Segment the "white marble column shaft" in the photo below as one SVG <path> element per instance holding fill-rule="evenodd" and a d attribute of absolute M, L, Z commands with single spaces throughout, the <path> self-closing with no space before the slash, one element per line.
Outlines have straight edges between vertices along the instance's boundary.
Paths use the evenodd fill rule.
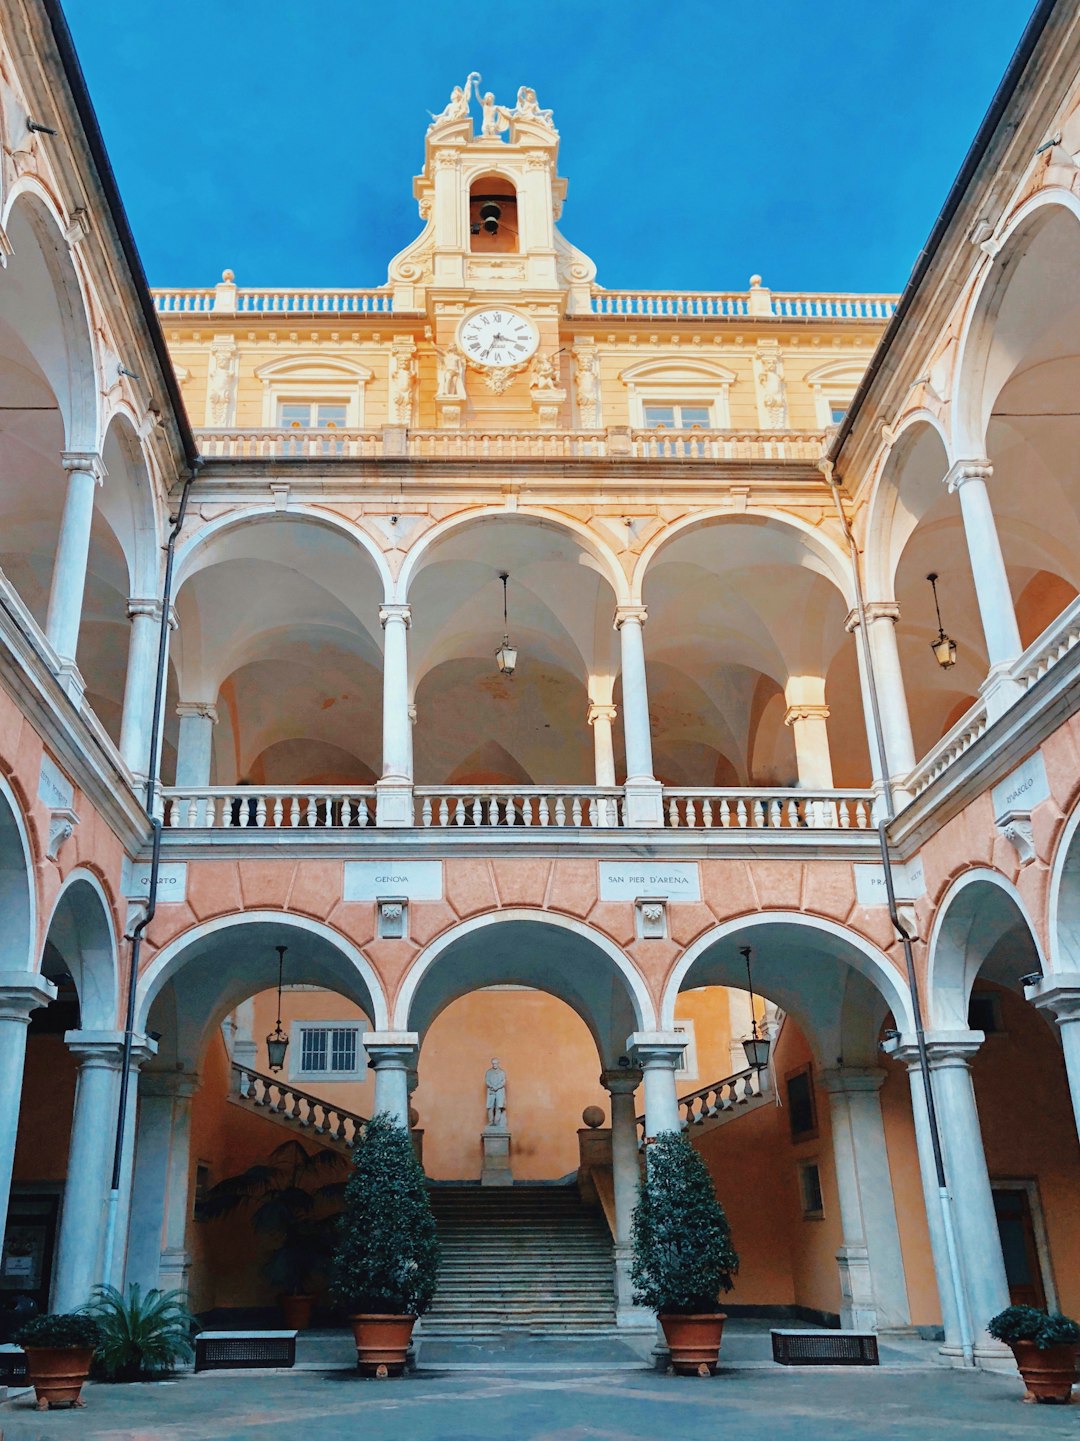
<path fill-rule="evenodd" d="M 643 637 L 643 626 L 648 614 L 644 606 L 627 604 L 616 607 L 615 626 L 620 636 L 623 728 L 627 772 L 624 804 L 626 825 L 659 829 L 664 823 L 661 787 L 654 777 L 650 719 Z"/>
<path fill-rule="evenodd" d="M 134 775 L 144 779 L 149 760 L 157 661 L 160 636 L 160 602 L 152 598 L 132 598 L 128 602 L 127 612 L 131 624 L 121 726 L 120 749 L 122 757 Z"/>
<path fill-rule="evenodd" d="M 145 1288 L 155 1286 L 187 1292 L 192 1258 L 187 1244 L 190 1209 L 190 1131 L 192 1099 L 198 1088 L 198 1077 L 190 1072 L 145 1072 L 140 1079 L 138 1124 L 126 1283 L 137 1282 Z"/>
<path fill-rule="evenodd" d="M 975 587 L 981 622 L 991 670 L 1016 659 L 1022 649 L 1011 593 L 987 485 L 993 469 L 987 460 L 962 461 L 953 466 L 946 479 L 949 490 L 958 492 L 970 565 Z"/>
<path fill-rule="evenodd" d="M 636 1032 L 627 1041 L 627 1051 L 643 1072 L 645 1103 L 646 1146 L 662 1132 L 681 1130 L 675 1073 L 681 1063 L 686 1041 L 678 1032 Z"/>
<path fill-rule="evenodd" d="M 908 799 L 904 784 L 915 766 L 914 744 L 896 636 L 899 608 L 894 602 L 867 602 L 865 606 L 870 657 L 877 692 L 883 737 L 890 777 L 898 805 Z M 846 627 L 855 637 L 872 772 L 877 783 L 882 781 L 876 743 L 869 680 L 863 646 L 858 634 L 859 618 L 857 610 L 847 616 Z"/>
<path fill-rule="evenodd" d="M 76 658 L 84 597 L 96 487 L 103 482 L 106 472 L 99 456 L 91 453 L 69 452 L 62 456 L 63 467 L 68 475 L 66 496 L 54 562 L 46 624 L 46 634 L 60 658 L 73 664 Z"/>
<path fill-rule="evenodd" d="M 375 1073 L 374 1115 L 387 1114 L 408 1129 L 409 1105 L 409 1072 L 415 1069 L 419 1038 L 415 1032 L 373 1032 L 363 1034 L 362 1043 Z"/>
<path fill-rule="evenodd" d="M 1039 1009 L 1049 1012 L 1056 1022 L 1059 1029 L 1072 1105 L 1078 1132 L 1080 1134 L 1080 972 L 1059 973 L 1046 975 L 1035 987 L 1026 988 L 1026 995 Z"/>
<path fill-rule="evenodd" d="M 604 1072 L 600 1078 L 611 1098 L 611 1132 L 613 1188 L 615 1223 L 616 1316 L 618 1325 L 651 1328 L 654 1320 L 652 1313 L 634 1304 L 631 1275 L 632 1257 L 631 1232 L 633 1212 L 637 1204 L 640 1186 L 640 1169 L 635 1094 L 642 1081 L 642 1072 L 635 1067 Z"/>
<path fill-rule="evenodd" d="M 379 616 L 384 632 L 382 711 L 382 774 L 377 791 L 377 819 L 380 826 L 406 826 L 412 824 L 412 744 L 409 693 L 407 636 L 411 618 L 410 606 L 401 604 L 386 604 L 380 609 Z"/>

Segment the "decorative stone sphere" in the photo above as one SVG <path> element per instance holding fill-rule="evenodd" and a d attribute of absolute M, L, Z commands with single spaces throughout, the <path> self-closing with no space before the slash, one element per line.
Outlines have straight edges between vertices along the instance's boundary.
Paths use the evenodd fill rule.
<path fill-rule="evenodd" d="M 228 268 L 222 271 L 222 283 L 230 284 L 235 281 L 235 274 L 233 270 Z"/>
<path fill-rule="evenodd" d="M 420 1119 L 419 1113 L 415 1107 L 410 1107 L 409 1112 L 409 1127 L 415 1129 L 417 1126 Z"/>
<path fill-rule="evenodd" d="M 594 1105 L 590 1105 L 585 1108 L 582 1113 L 582 1120 L 586 1127 L 593 1129 L 597 1128 L 603 1125 L 605 1118 L 605 1113 L 601 1107 Z"/>

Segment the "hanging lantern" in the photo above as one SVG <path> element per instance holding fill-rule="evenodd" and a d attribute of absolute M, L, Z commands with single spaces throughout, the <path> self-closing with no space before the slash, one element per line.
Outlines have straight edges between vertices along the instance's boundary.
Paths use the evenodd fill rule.
<path fill-rule="evenodd" d="M 495 653 L 499 672 L 509 677 L 513 675 L 517 662 L 517 648 L 510 644 L 508 632 L 508 609 L 507 594 L 508 572 L 501 572 L 500 577 L 503 587 L 504 631 L 502 643 Z"/>
<path fill-rule="evenodd" d="M 740 951 L 746 963 L 751 1009 L 752 1024 L 750 1035 L 741 1042 L 749 1067 L 759 1072 L 767 1068 L 769 1062 L 771 1043 L 762 1023 L 759 1031 L 759 1024 L 756 1017 L 754 992 L 751 969 L 751 947 L 745 946 Z"/>
<path fill-rule="evenodd" d="M 266 1038 L 269 1070 L 275 1074 L 283 1069 L 289 1040 L 282 1027 L 281 1014 L 281 1006 L 283 971 L 283 961 L 287 946 L 276 946 L 279 962 L 279 974 L 277 990 L 277 1018 L 274 1030 Z"/>
<path fill-rule="evenodd" d="M 931 642 L 931 648 L 939 665 L 943 669 L 948 669 L 956 664 L 957 656 L 957 646 L 955 641 L 947 635 L 942 626 L 940 611 L 936 588 L 938 573 L 932 572 L 926 576 L 927 581 L 931 584 L 939 630 L 936 640 Z"/>

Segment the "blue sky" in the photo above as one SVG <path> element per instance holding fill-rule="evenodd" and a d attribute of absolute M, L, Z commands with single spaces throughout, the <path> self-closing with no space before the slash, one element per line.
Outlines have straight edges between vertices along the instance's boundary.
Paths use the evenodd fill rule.
<path fill-rule="evenodd" d="M 913 263 L 1027 20 L 1030 1 L 781 0 L 755 5 L 724 0 L 547 0 L 501 5 L 455 0 L 216 0 L 67 0 L 68 17 L 151 284 L 209 285 L 230 265 L 242 285 L 370 285 L 385 281 L 387 260 L 420 229 L 410 184 L 422 161 L 424 126 L 470 69 L 479 70 L 502 104 L 530 83 L 563 135 L 559 166 L 570 187 L 561 229 L 598 262 L 600 283 L 612 286 L 742 289 L 755 270 L 775 289 L 899 290 Z"/>

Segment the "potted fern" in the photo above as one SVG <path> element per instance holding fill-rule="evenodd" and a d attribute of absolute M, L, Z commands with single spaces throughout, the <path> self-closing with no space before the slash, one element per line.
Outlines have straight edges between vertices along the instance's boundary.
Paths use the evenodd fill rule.
<path fill-rule="evenodd" d="M 85 1406 L 80 1392 L 89 1374 L 94 1353 L 100 1341 L 100 1328 L 95 1318 L 79 1313 L 50 1313 L 35 1316 L 23 1324 L 13 1338 L 26 1352 L 29 1379 L 35 1390 L 37 1410 L 47 1410 L 51 1406 L 66 1404 L 75 1407 Z"/>
<path fill-rule="evenodd" d="M 634 1300 L 656 1311 L 670 1350 L 673 1369 L 680 1374 L 712 1375 L 716 1368 L 726 1315 L 718 1309 L 719 1292 L 731 1290 L 739 1263 L 725 1215 L 704 1162 L 681 1132 L 662 1132 L 649 1147 L 646 1173 L 632 1222 Z"/>
<path fill-rule="evenodd" d="M 333 1242 L 338 1205 L 345 1184 L 341 1176 L 345 1158 L 325 1147 L 309 1152 L 298 1140 L 290 1139 L 273 1149 L 266 1161 L 219 1182 L 207 1192 L 199 1206 L 199 1219 L 212 1220 L 247 1210 L 254 1231 L 272 1237 L 274 1244 L 262 1267 L 266 1277 L 278 1290 L 277 1301 L 288 1329 L 305 1330 L 310 1324 L 315 1302 L 314 1288 L 327 1266 Z"/>
<path fill-rule="evenodd" d="M 1027 1399 L 1038 1402 L 1066 1404 L 1071 1400 L 1072 1388 L 1078 1379 L 1078 1355 L 1080 1351 L 1080 1324 L 1062 1315 L 1023 1305 L 1008 1307 L 988 1321 L 987 1330 L 992 1337 L 1009 1345 L 1027 1389 Z"/>
<path fill-rule="evenodd" d="M 99 1327 L 99 1339 L 94 1358 L 94 1374 L 110 1381 L 137 1381 L 151 1379 L 174 1370 L 178 1362 L 190 1361 L 194 1353 L 192 1335 L 198 1326 L 185 1304 L 182 1292 L 152 1288 L 144 1294 L 139 1284 L 131 1282 L 126 1295 L 111 1284 L 99 1286 L 87 1311 Z"/>
<path fill-rule="evenodd" d="M 440 1252 L 424 1174 L 417 1160 L 407 1128 L 383 1112 L 368 1123 L 363 1141 L 355 1152 L 355 1167 L 345 1189 L 343 1213 L 339 1222 L 339 1241 L 333 1264 L 332 1289 L 348 1315 L 354 1331 L 360 1372 L 369 1375 L 402 1374 L 415 1321 L 428 1309 L 435 1291 Z"/>

